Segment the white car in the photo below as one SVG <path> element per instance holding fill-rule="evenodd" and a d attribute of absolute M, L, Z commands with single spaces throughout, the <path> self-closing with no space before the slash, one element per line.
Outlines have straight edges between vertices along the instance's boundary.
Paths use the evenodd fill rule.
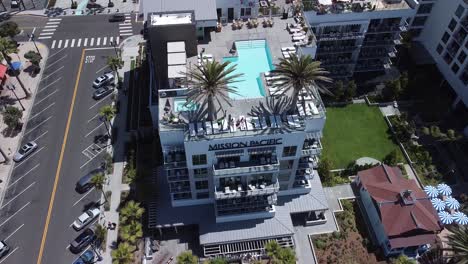
<path fill-rule="evenodd" d="M 76 221 L 74 221 L 73 226 L 74 229 L 78 231 L 82 229 L 83 228 L 97 217 L 99 216 L 100 212 L 101 211 L 97 208 L 91 208 L 84 213 L 80 215 Z"/>
<path fill-rule="evenodd" d="M 94 88 L 98 88 L 106 84 L 110 83 L 114 81 L 114 75 L 110 72 L 108 72 L 103 75 L 98 77 L 93 83 L 93 86 Z"/>
<path fill-rule="evenodd" d="M 38 145 L 33 141 L 31 141 L 22 146 L 18 151 L 13 157 L 13 159 L 15 162 L 19 162 L 21 161 L 37 149 Z"/>
<path fill-rule="evenodd" d="M 0 259 L 6 255 L 9 251 L 10 249 L 8 245 L 3 241 L 0 241 Z"/>

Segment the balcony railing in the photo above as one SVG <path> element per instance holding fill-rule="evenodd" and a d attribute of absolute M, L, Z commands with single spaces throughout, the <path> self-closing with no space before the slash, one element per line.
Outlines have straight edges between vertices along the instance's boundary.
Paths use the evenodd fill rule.
<path fill-rule="evenodd" d="M 359 46 L 319 46 L 317 53 L 318 54 L 322 54 L 341 53 L 345 53 L 354 52 L 354 51 L 359 49 Z"/>
<path fill-rule="evenodd" d="M 342 40 L 359 39 L 364 37 L 364 33 L 362 32 L 338 32 L 334 33 L 323 33 L 319 35 L 317 35 L 317 40 L 320 41 L 327 41 Z"/>
<path fill-rule="evenodd" d="M 231 188 L 227 186 L 223 187 L 215 187 L 214 194 L 215 192 L 215 199 L 225 199 L 238 198 L 248 196 L 253 196 L 266 195 L 278 193 L 279 189 L 279 182 L 277 181 L 274 183 L 251 184 L 245 185 L 239 184 L 236 189 Z"/>
<path fill-rule="evenodd" d="M 369 27 L 367 33 L 370 34 L 390 33 L 395 32 L 403 32 L 408 30 L 408 26 L 409 26 L 406 22 L 405 25 L 398 25 L 400 24 L 393 25 L 375 26 L 376 27 L 370 26 Z"/>
<path fill-rule="evenodd" d="M 171 169 L 182 168 L 186 168 L 187 166 L 187 164 L 184 160 L 183 162 L 179 162 L 165 163 L 164 166 L 165 169 Z"/>
<path fill-rule="evenodd" d="M 349 59 L 329 59 L 325 60 L 320 60 L 322 64 L 322 66 L 331 66 L 346 65 L 353 64 L 354 62 L 353 60 Z"/>
<path fill-rule="evenodd" d="M 189 180 L 189 175 L 185 174 L 183 175 L 167 175 L 168 182 L 169 181 L 184 181 Z"/>
<path fill-rule="evenodd" d="M 275 158 L 271 158 L 271 162 L 266 164 L 262 164 L 258 161 L 234 162 L 236 161 L 225 162 L 221 162 L 213 165 L 214 176 L 221 176 L 239 174 L 247 174 L 264 172 L 271 171 L 275 171 L 279 170 L 279 161 Z"/>
<path fill-rule="evenodd" d="M 322 147 L 321 143 L 319 139 L 317 139 L 315 143 L 308 146 L 302 149 L 302 154 L 303 158 L 304 156 L 317 155 L 321 153 Z"/>

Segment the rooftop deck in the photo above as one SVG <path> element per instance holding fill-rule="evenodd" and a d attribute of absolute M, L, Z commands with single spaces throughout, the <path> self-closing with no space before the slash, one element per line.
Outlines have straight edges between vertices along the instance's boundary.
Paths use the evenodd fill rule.
<path fill-rule="evenodd" d="M 411 7 L 406 0 L 343 0 L 335 2 L 331 0 L 303 0 L 304 6 L 304 11 L 313 11 L 317 12 L 317 15 L 333 14 L 350 13 L 360 13 L 365 12 L 384 11 L 404 9 L 411 9 Z"/>

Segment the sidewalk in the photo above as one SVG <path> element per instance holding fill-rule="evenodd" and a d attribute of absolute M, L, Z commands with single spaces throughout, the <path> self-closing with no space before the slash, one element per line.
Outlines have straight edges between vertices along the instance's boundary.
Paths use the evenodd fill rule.
<path fill-rule="evenodd" d="M 35 45 L 31 42 L 19 42 L 19 53 L 11 55 L 12 61 L 21 61 L 22 65 L 21 72 L 19 76 L 20 79 L 24 85 L 32 94 L 29 99 L 23 99 L 25 95 L 16 78 L 8 76 L 4 86 L 4 90 L 1 91 L 0 104 L 0 109 L 3 109 L 3 106 L 14 106 L 21 109 L 21 105 L 17 102 L 13 92 L 6 88 L 7 85 L 13 85 L 16 87 L 15 92 L 20 99 L 26 110 L 23 113 L 22 121 L 23 123 L 22 130 L 18 133 L 9 137 L 4 136 L 3 132 L 7 126 L 3 122 L 3 115 L 0 115 L 0 146 L 10 159 L 10 163 L 6 165 L 3 161 L 3 157 L 0 157 L 0 205 L 3 201 L 4 191 L 9 182 L 9 178 L 13 168 L 14 163 L 11 159 L 19 146 L 29 118 L 31 109 L 36 95 L 37 88 L 42 76 L 49 52 L 46 46 L 36 42 L 36 43 L 43 58 L 40 65 L 41 69 L 40 73 L 34 77 L 31 76 L 23 70 L 30 66 L 30 62 L 23 57 L 25 53 L 31 50 L 36 51 Z"/>
<path fill-rule="evenodd" d="M 103 213 L 104 215 L 100 222 L 106 227 L 108 222 L 114 222 L 118 224 L 116 230 L 108 230 L 105 249 L 102 255 L 103 259 L 100 263 L 111 264 L 112 260 L 111 253 L 117 243 L 119 224 L 119 214 L 118 209 L 120 204 L 121 192 L 124 191 L 129 190 L 129 185 L 122 183 L 123 172 L 125 165 L 125 144 L 128 137 L 126 131 L 126 125 L 127 97 L 120 94 L 120 112 L 113 121 L 113 125 L 119 129 L 118 137 L 113 147 L 114 166 L 114 170 L 112 175 L 108 177 L 109 181 L 107 185 L 105 186 L 104 191 L 112 191 L 110 202 L 110 210 Z M 120 76 L 125 76 L 124 72 L 129 72 L 131 65 L 131 57 L 136 57 L 138 54 L 138 43 L 142 40 L 141 36 L 134 36 L 127 39 L 121 44 L 122 58 L 124 65 L 119 71 Z M 125 88 L 120 90 L 128 89 L 128 80 L 123 79 Z"/>

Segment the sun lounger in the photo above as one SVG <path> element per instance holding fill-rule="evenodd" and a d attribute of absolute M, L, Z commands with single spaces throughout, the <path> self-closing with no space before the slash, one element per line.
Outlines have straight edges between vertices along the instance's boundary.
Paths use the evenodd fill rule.
<path fill-rule="evenodd" d="M 306 115 L 311 116 L 312 114 L 311 109 L 310 111 L 310 107 L 308 103 L 305 104 L 305 109 Z"/>
<path fill-rule="evenodd" d="M 305 32 L 298 31 L 300 32 L 297 32 L 291 35 L 294 37 L 296 37 L 305 36 Z"/>
<path fill-rule="evenodd" d="M 316 106 L 313 102 L 310 102 L 309 105 L 310 105 L 312 114 L 317 115 L 319 114 L 318 108 Z"/>
<path fill-rule="evenodd" d="M 213 130 L 213 134 L 218 134 L 219 132 L 219 126 L 217 122 L 213 122 L 212 124 Z"/>
<path fill-rule="evenodd" d="M 296 48 L 294 47 L 285 47 L 281 48 L 281 51 L 296 51 Z"/>
<path fill-rule="evenodd" d="M 203 54 L 203 59 L 211 59 L 209 58 L 213 59 L 213 55 L 211 54 Z M 199 59 L 201 59 L 201 57 L 199 53 L 197 57 Z"/>
<path fill-rule="evenodd" d="M 294 127 L 295 126 L 294 121 L 291 115 L 287 115 L 287 121 L 289 126 Z"/>
<path fill-rule="evenodd" d="M 197 122 L 197 135 L 198 135 L 200 136 L 205 134 L 204 127 L 203 129 L 203 125 L 200 121 L 198 124 Z"/>
<path fill-rule="evenodd" d="M 196 136 L 196 133 L 194 123 L 189 123 L 189 128 L 190 136 Z"/>
<path fill-rule="evenodd" d="M 229 128 L 231 132 L 236 132 L 237 128 L 236 130 L 236 120 L 235 118 L 231 118 L 231 121 L 229 123 Z"/>
<path fill-rule="evenodd" d="M 270 122 L 270 127 L 273 128 L 277 128 L 277 124 L 274 116 L 269 116 Z"/>
<path fill-rule="evenodd" d="M 282 120 L 280 116 L 281 115 L 277 115 L 275 116 L 277 127 L 280 128 L 282 127 Z"/>
<path fill-rule="evenodd" d="M 305 116 L 305 112 L 303 108 L 302 104 L 299 104 L 297 105 L 299 113 L 301 116 Z"/>
<path fill-rule="evenodd" d="M 247 130 L 246 121 L 245 117 L 243 116 L 239 116 L 239 122 L 238 120 L 239 124 L 240 130 Z"/>
<path fill-rule="evenodd" d="M 303 36 L 293 37 L 292 36 L 292 41 L 294 41 L 295 42 L 304 40 L 306 37 L 305 35 L 301 35 Z"/>
<path fill-rule="evenodd" d="M 299 116 L 295 115 L 292 116 L 292 117 L 296 127 L 300 127 L 301 126 L 300 123 Z"/>
<path fill-rule="evenodd" d="M 302 31 L 302 29 L 300 28 L 291 28 L 288 30 L 290 34 L 296 33 Z"/>
<path fill-rule="evenodd" d="M 262 129 L 266 129 L 267 127 L 267 123 L 264 117 L 260 117 L 260 122 Z"/>
<path fill-rule="evenodd" d="M 253 127 L 251 118 L 247 117 L 246 120 L 247 130 L 251 130 L 255 129 Z"/>
<path fill-rule="evenodd" d="M 228 120 L 227 119 L 223 119 L 222 124 L 222 132 L 228 132 L 229 130 Z"/>
<path fill-rule="evenodd" d="M 211 135 L 213 132 L 212 128 L 212 124 L 211 121 L 206 121 L 205 124 L 206 129 L 206 133 L 207 135 Z"/>
<path fill-rule="evenodd" d="M 291 58 L 291 55 L 288 53 L 283 53 L 283 57 L 287 59 Z"/>
<path fill-rule="evenodd" d="M 254 129 L 260 129 L 260 125 L 259 118 L 257 117 L 253 117 L 252 120 L 253 126 L 254 124 Z"/>

